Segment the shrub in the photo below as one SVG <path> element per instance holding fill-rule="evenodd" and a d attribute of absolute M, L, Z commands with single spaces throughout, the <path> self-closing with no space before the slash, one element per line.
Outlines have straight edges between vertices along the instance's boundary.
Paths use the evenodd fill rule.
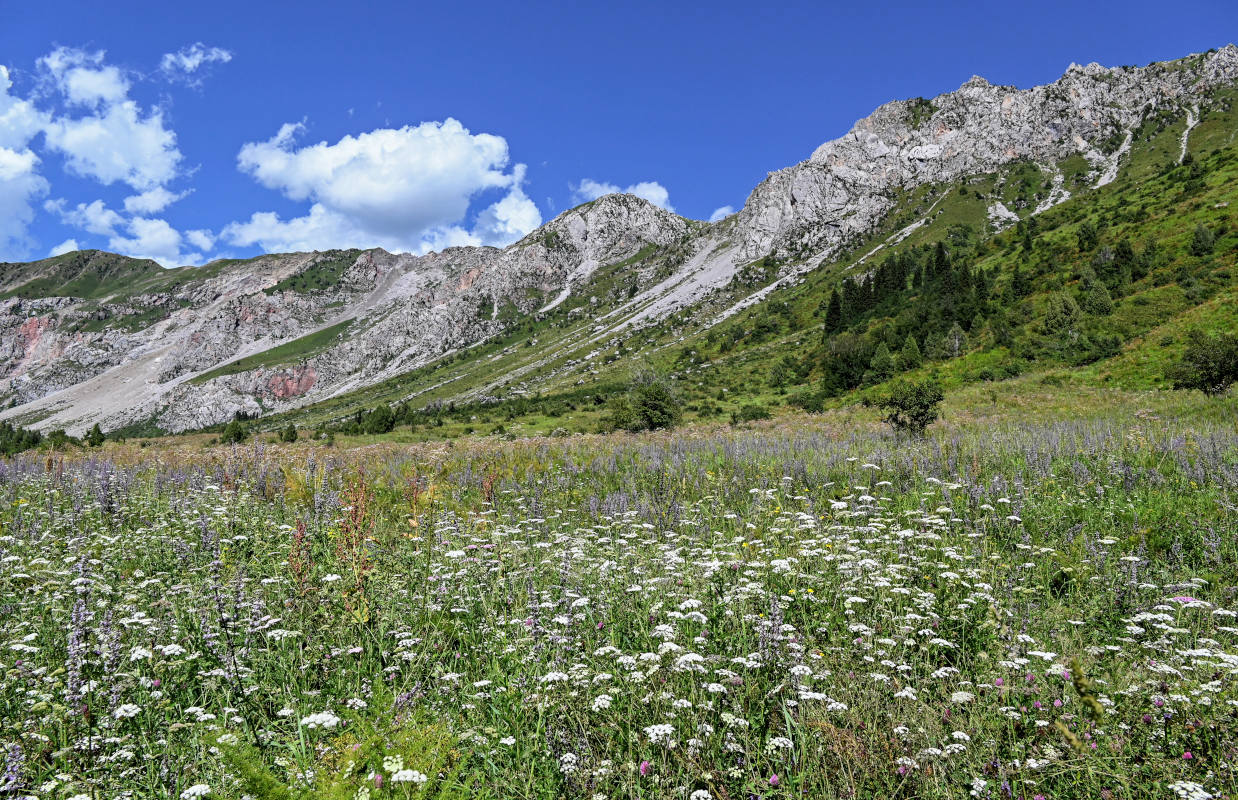
<path fill-rule="evenodd" d="M 293 443 L 297 441 L 299 434 L 294 424 L 290 422 L 280 433 L 280 441 L 286 443 Z"/>
<path fill-rule="evenodd" d="M 682 404 L 664 377 L 650 370 L 641 370 L 634 374 L 626 394 L 611 401 L 609 417 L 604 420 L 603 425 L 606 429 L 636 431 L 674 428 L 682 419 Z"/>
<path fill-rule="evenodd" d="M 1176 389 L 1198 389 L 1210 395 L 1216 395 L 1225 392 L 1238 378 L 1238 336 L 1226 333 L 1210 336 L 1198 330 L 1188 333 L 1188 344 L 1180 362 L 1170 368 L 1167 375 Z"/>
<path fill-rule="evenodd" d="M 84 438 L 85 444 L 90 447 L 98 447 L 102 445 L 106 438 L 101 429 L 98 423 L 95 423 Z"/>
<path fill-rule="evenodd" d="M 247 440 L 249 436 L 249 431 L 246 425 L 239 420 L 233 420 L 226 425 L 219 438 L 220 444 L 240 444 Z"/>
<path fill-rule="evenodd" d="M 1212 253 L 1215 245 L 1215 235 L 1206 227 L 1202 225 L 1197 225 L 1194 231 L 1190 247 L 1191 254 L 1198 257 L 1206 256 Z"/>
<path fill-rule="evenodd" d="M 898 432 L 907 432 L 916 436 L 923 436 L 926 428 L 940 417 L 939 407 L 944 397 L 942 390 L 936 380 L 928 379 L 920 382 L 901 380 L 894 384 L 887 395 L 878 401 L 878 406 L 888 412 L 883 420 L 889 424 Z"/>
<path fill-rule="evenodd" d="M 771 418 L 771 414 L 767 408 L 758 404 L 747 404 L 742 406 L 731 414 L 731 424 L 733 425 L 752 421 L 765 420 Z"/>

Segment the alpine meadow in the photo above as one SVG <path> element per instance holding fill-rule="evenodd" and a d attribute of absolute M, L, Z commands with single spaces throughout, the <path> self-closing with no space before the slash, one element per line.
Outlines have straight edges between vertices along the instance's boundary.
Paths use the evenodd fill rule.
<path fill-rule="evenodd" d="M 203 257 L 174 263 L 121 246 L 165 183 L 130 176 L 126 212 L 48 197 L 40 213 L 81 220 L 118 243 L 0 265 L 0 798 L 67 800 L 249 798 L 253 800 L 969 798 L 1036 800 L 1238 797 L 1238 113 L 1238 47 L 1231 45 L 1144 66 L 1071 65 L 1055 82 L 1023 89 L 973 77 L 944 95 L 888 102 L 706 222 L 680 215 L 650 185 L 610 186 L 544 222 L 505 152 L 481 181 L 506 195 L 464 230 L 403 249 L 339 221 L 329 248 L 255 254 L 242 248 L 242 225 L 191 231 Z M 52 157 L 6 145 L 19 117 L 57 90 L 105 128 L 137 107 L 107 94 L 104 55 L 60 49 L 40 61 L 45 80 L 24 101 L 0 66 L 0 212 L 10 167 Z M 343 184 L 309 184 L 368 146 L 380 130 L 296 149 L 292 122 L 271 140 L 241 147 L 240 169 L 314 207 L 302 221 L 344 214 Z M 382 132 L 384 153 L 415 137 L 494 145 L 452 121 Z M 198 45 L 168 63 L 192 93 L 202 64 L 231 68 L 232 52 Z M 40 140 L 61 148 L 55 113 L 46 111 Z M 67 172 L 106 168 L 68 159 Z"/>

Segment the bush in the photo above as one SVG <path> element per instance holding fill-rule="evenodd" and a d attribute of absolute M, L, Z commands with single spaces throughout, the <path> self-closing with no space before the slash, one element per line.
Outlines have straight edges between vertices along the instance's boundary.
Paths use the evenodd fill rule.
<path fill-rule="evenodd" d="M 607 430 L 623 429 L 634 432 L 644 430 L 668 429 L 677 426 L 682 417 L 682 405 L 664 377 L 649 370 L 643 370 L 634 374 L 626 394 L 617 398 L 610 403 L 610 416 L 602 423 Z"/>
<path fill-rule="evenodd" d="M 731 425 L 747 422 L 770 419 L 772 415 L 767 408 L 758 404 L 747 404 L 742 406 L 731 414 Z"/>
<path fill-rule="evenodd" d="M 0 455 L 12 455 L 38 446 L 43 440 L 42 434 L 37 431 L 16 427 L 7 422 L 0 422 Z"/>
<path fill-rule="evenodd" d="M 939 405 L 944 398 L 943 391 L 934 379 L 916 382 L 902 379 L 894 384 L 887 395 L 878 402 L 878 406 L 888 412 L 883 420 L 889 424 L 898 432 L 907 432 L 916 436 L 923 436 L 926 428 L 940 417 Z"/>
<path fill-rule="evenodd" d="M 104 442 L 106 438 L 98 423 L 95 423 L 84 438 L 85 444 L 90 447 L 100 447 Z"/>
<path fill-rule="evenodd" d="M 1238 336 L 1226 333 L 1210 336 L 1196 329 L 1188 335 L 1188 344 L 1180 362 L 1169 369 L 1167 376 L 1173 381 L 1174 389 L 1198 389 L 1210 395 L 1223 394 L 1238 377 Z"/>
<path fill-rule="evenodd" d="M 233 420 L 226 425 L 219 438 L 220 444 L 240 444 L 247 440 L 249 436 L 249 431 L 246 425 L 239 420 Z"/>
<path fill-rule="evenodd" d="M 1212 253 L 1215 246 L 1215 236 L 1209 229 L 1202 225 L 1197 225 L 1194 231 L 1190 247 L 1190 251 L 1194 256 L 1201 257 L 1206 256 Z"/>
<path fill-rule="evenodd" d="M 299 434 L 294 424 L 290 422 L 280 433 L 280 441 L 286 443 L 293 443 L 297 441 Z"/>

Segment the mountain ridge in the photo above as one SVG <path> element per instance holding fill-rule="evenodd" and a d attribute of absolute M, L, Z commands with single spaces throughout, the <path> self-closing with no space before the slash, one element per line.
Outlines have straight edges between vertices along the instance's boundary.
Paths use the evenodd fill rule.
<path fill-rule="evenodd" d="M 284 412 L 386 382 L 520 330 L 549 324 L 558 338 L 540 356 L 508 374 L 480 381 L 461 397 L 483 397 L 506 386 L 519 394 L 526 376 L 589 375 L 588 352 L 676 320 L 690 310 L 711 326 L 758 305 L 836 259 L 904 212 L 912 217 L 875 245 L 870 255 L 915 235 L 947 211 L 949 187 L 924 208 L 920 195 L 1029 163 L 1047 175 L 1048 187 L 1036 200 L 1001 198 L 996 187 L 985 200 L 986 227 L 998 231 L 1111 181 L 1132 165 L 1137 129 L 1158 114 L 1187 115 L 1184 155 L 1193 117 L 1207 116 L 1211 93 L 1238 81 L 1238 48 L 1229 47 L 1143 68 L 1073 66 L 1055 83 L 1022 91 L 976 78 L 934 98 L 888 102 L 797 164 L 768 174 L 738 213 L 714 224 L 686 219 L 629 195 L 610 195 L 568 210 L 507 248 L 455 248 L 419 256 L 375 250 L 271 255 L 156 273 L 145 267 L 113 263 L 132 284 L 125 292 L 87 281 L 70 297 L 48 294 L 42 280 L 76 258 L 108 269 L 106 254 L 73 254 L 23 265 L 0 265 L 0 395 L 13 404 L 0 418 L 79 432 L 96 422 L 111 430 L 148 421 L 163 431 L 185 430 L 220 423 L 234 416 Z M 252 369 L 229 373 L 228 366 L 278 350 L 280 354 Z M 19 285 L 13 276 L 23 269 L 36 277 Z M 751 293 L 723 297 L 753 280 Z"/>

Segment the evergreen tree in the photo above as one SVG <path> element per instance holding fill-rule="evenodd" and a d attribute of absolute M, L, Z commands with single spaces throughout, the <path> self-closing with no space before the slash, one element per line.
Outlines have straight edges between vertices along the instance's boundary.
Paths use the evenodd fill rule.
<path fill-rule="evenodd" d="M 945 340 L 945 347 L 950 358 L 957 358 L 967 349 L 967 335 L 959 324 L 955 322 L 946 335 Z"/>
<path fill-rule="evenodd" d="M 990 328 L 995 345 L 1003 347 L 1010 347 L 1013 343 L 1013 332 L 1010 326 L 1009 321 L 1004 311 L 998 310 L 993 316 L 990 321 Z"/>
<path fill-rule="evenodd" d="M 824 326 L 825 334 L 827 338 L 832 335 L 841 331 L 844 326 L 841 294 L 836 286 L 832 291 L 826 311 Z"/>
<path fill-rule="evenodd" d="M 99 447 L 105 442 L 105 436 L 98 423 L 95 423 L 86 435 L 84 440 L 88 447 Z"/>
<path fill-rule="evenodd" d="M 1077 233 L 1077 242 L 1079 251 L 1090 251 L 1096 247 L 1098 242 L 1098 231 L 1096 225 L 1090 220 L 1086 220 L 1080 227 Z"/>
<path fill-rule="evenodd" d="M 1212 253 L 1215 245 L 1215 235 L 1206 227 L 1201 224 L 1195 228 L 1190 247 L 1191 254 L 1198 257 L 1206 256 Z"/>
<path fill-rule="evenodd" d="M 985 319 L 983 315 L 979 313 L 976 313 L 971 322 L 968 330 L 973 337 L 979 334 L 983 331 L 985 323 Z"/>
<path fill-rule="evenodd" d="M 1013 299 L 1017 300 L 1027 296 L 1030 292 L 1030 282 L 1027 275 L 1021 267 L 1016 267 L 1012 276 L 1010 287 L 1013 295 Z"/>
<path fill-rule="evenodd" d="M 898 367 L 901 372 L 919 367 L 923 361 L 921 351 L 914 336 L 909 333 L 898 355 Z"/>
<path fill-rule="evenodd" d="M 875 351 L 869 365 L 869 370 L 865 378 L 868 383 L 880 383 L 893 376 L 895 369 L 895 363 L 889 348 L 883 341 Z"/>
<path fill-rule="evenodd" d="M 1105 316 L 1111 313 L 1113 309 L 1113 299 L 1103 283 L 1097 281 L 1085 297 L 1084 308 L 1088 313 L 1099 316 Z"/>
<path fill-rule="evenodd" d="M 1048 305 L 1043 321 L 1045 332 L 1051 335 L 1073 333 L 1082 314 L 1078 305 L 1070 295 L 1064 292 L 1058 292 L 1051 296 Z"/>

